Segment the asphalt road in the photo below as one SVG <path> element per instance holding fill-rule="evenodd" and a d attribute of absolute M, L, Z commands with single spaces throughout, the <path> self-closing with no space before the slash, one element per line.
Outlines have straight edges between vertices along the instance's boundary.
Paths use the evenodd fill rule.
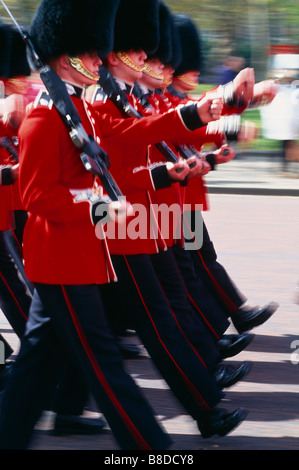
<path fill-rule="evenodd" d="M 247 350 L 228 361 L 235 364 L 244 360 L 253 360 L 252 370 L 244 380 L 227 390 L 222 405 L 229 410 L 242 406 L 249 410 L 248 418 L 236 430 L 224 438 L 202 439 L 194 423 L 176 401 L 163 381 L 154 369 L 150 360 L 145 353 L 142 359 L 126 361 L 126 367 L 135 378 L 150 401 L 157 415 L 173 439 L 173 450 L 181 451 L 220 450 L 299 450 L 299 305 L 294 304 L 294 290 L 299 277 L 299 197 L 211 194 L 211 209 L 204 217 L 218 253 L 219 260 L 226 268 L 240 289 L 248 298 L 248 304 L 261 305 L 271 300 L 279 302 L 280 308 L 267 323 L 253 330 L 256 336 Z M 31 449 L 48 450 L 104 450 L 109 454 L 119 449 L 108 428 L 101 436 L 52 436 L 50 431 L 54 417 L 48 412 L 37 425 Z M 9 341 L 18 343 L 2 315 L 0 316 L 0 328 Z M 96 408 L 91 404 L 89 414 L 97 413 Z M 235 332 L 232 326 L 227 332 Z M 128 340 L 139 341 L 134 337 Z"/>

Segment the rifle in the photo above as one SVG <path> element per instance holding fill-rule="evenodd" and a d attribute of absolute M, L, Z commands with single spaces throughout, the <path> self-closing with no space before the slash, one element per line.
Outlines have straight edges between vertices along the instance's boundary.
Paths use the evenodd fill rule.
<path fill-rule="evenodd" d="M 186 145 L 176 144 L 175 145 L 176 151 L 180 154 L 183 159 L 187 160 L 194 155 L 199 156 L 197 151 L 192 151 L 190 147 Z M 135 84 L 134 88 L 135 92 L 135 94 L 140 101 L 141 104 L 143 108 L 151 108 L 151 105 L 147 98 L 147 96 L 143 94 L 139 88 L 139 86 Z M 189 167 L 192 168 L 197 164 L 195 162 L 191 164 L 190 163 Z"/>
<path fill-rule="evenodd" d="M 0 140 L 0 147 L 5 148 L 9 152 L 15 163 L 18 163 L 19 159 L 18 158 L 18 152 L 8 137 L 1 137 Z"/>
<path fill-rule="evenodd" d="M 43 63 L 35 49 L 33 42 L 29 35 L 22 30 L 3 0 L 0 1 L 13 21 L 21 35 L 27 47 L 29 55 L 28 59 L 31 69 L 38 72 L 47 90 L 52 101 L 62 120 L 68 128 L 70 136 L 75 146 L 82 150 L 80 157 L 87 171 L 89 171 L 100 178 L 104 188 L 112 201 L 117 201 L 123 196 L 117 184 L 108 170 L 110 166 L 109 156 L 95 141 L 92 136 L 88 135 L 82 125 L 81 119 L 78 112 L 71 99 L 64 82 L 61 79 L 51 67 Z"/>

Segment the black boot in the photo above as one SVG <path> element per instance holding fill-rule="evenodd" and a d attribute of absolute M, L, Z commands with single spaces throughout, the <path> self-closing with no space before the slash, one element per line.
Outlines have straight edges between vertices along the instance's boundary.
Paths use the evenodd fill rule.
<path fill-rule="evenodd" d="M 235 384 L 246 376 L 249 372 L 251 370 L 252 364 L 250 361 L 246 361 L 239 366 L 235 367 L 229 364 L 219 364 L 213 374 L 218 385 L 221 389 L 230 387 Z"/>
<path fill-rule="evenodd" d="M 275 302 L 271 302 L 264 307 L 258 308 L 246 308 L 248 307 L 239 308 L 231 317 L 233 324 L 238 332 L 241 333 L 248 331 L 266 322 L 275 312 L 278 308 L 279 304 Z"/>
<path fill-rule="evenodd" d="M 12 367 L 13 361 L 9 361 L 4 364 L 1 364 L 0 367 L 0 392 L 4 390 L 6 384 Z"/>
<path fill-rule="evenodd" d="M 70 415 L 61 415 L 57 414 L 55 418 L 54 428 L 52 433 L 55 435 L 76 434 L 98 434 L 104 431 L 104 427 L 108 425 L 105 420 L 101 417 L 97 418 L 90 418 L 82 416 Z"/>
<path fill-rule="evenodd" d="M 228 334 L 223 336 L 217 343 L 217 348 L 219 349 L 222 359 L 235 356 L 245 349 L 252 341 L 255 335 L 247 333 L 241 334 Z"/>
<path fill-rule="evenodd" d="M 220 409 L 215 408 L 210 412 L 207 415 L 204 419 L 197 421 L 198 428 L 203 438 L 209 438 L 215 435 L 222 436 L 226 435 L 233 430 L 244 421 L 248 413 L 247 411 L 242 408 L 239 408 L 232 412 L 228 412 L 225 410 L 220 408 Z"/>

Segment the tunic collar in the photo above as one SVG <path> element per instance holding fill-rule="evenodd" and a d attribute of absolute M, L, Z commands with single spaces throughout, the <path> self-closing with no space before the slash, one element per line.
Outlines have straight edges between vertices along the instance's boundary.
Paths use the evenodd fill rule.
<path fill-rule="evenodd" d="M 124 91 L 131 96 L 134 85 L 135 84 L 131 85 L 128 84 L 124 81 L 114 77 L 114 79 L 118 85 L 120 89 Z"/>
<path fill-rule="evenodd" d="M 66 87 L 68 92 L 70 96 L 74 96 L 82 99 L 84 96 L 84 88 L 81 87 L 77 85 L 75 85 L 69 82 L 65 82 Z"/>

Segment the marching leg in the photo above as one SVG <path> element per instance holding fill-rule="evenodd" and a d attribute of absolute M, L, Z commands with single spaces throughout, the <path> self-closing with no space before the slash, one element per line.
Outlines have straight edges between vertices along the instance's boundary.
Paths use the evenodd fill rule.
<path fill-rule="evenodd" d="M 37 289 L 39 295 L 35 294 L 31 315 L 19 356 L 14 367 L 12 375 L 4 394 L 0 423 L 0 448 L 27 448 L 34 425 L 45 403 L 45 392 L 49 387 L 53 393 L 53 384 L 57 383 L 57 365 L 61 354 L 67 354 L 76 364 L 81 377 L 91 389 L 93 395 L 104 414 L 118 442 L 122 449 L 163 449 L 169 447 L 170 441 L 155 420 L 152 411 L 132 379 L 123 369 L 121 357 L 107 326 L 97 286 L 48 286 L 38 284 Z M 25 380 L 26 386 L 20 403 L 16 402 L 14 393 Z M 17 426 L 17 435 L 14 433 Z"/>

